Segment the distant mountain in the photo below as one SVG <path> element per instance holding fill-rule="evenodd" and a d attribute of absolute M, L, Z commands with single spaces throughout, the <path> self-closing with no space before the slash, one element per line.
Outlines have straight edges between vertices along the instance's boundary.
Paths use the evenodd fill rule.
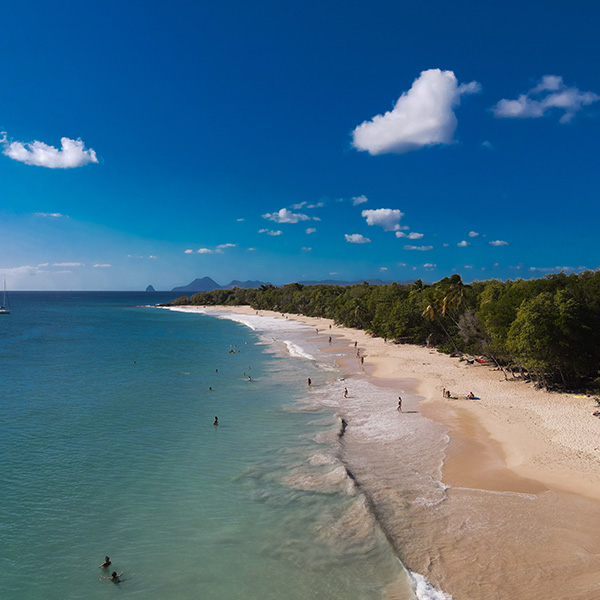
<path fill-rule="evenodd" d="M 175 287 L 172 291 L 177 292 L 190 292 L 194 293 L 199 292 L 211 291 L 215 289 L 222 289 L 222 287 L 217 283 L 209 277 L 204 277 L 200 279 L 198 278 L 187 285 L 179 287 Z"/>
<path fill-rule="evenodd" d="M 156 291 L 152 285 L 148 285 L 146 289 L 144 290 L 147 292 L 154 292 Z"/>
<path fill-rule="evenodd" d="M 209 277 L 204 277 L 196 279 L 186 286 L 176 287 L 171 291 L 193 293 L 211 291 L 217 289 L 231 289 L 235 287 L 242 289 L 257 289 L 264 285 L 271 285 L 261 281 L 249 280 L 245 281 L 233 280 L 229 284 L 224 286 L 219 284 Z M 411 284 L 415 280 L 407 281 L 383 281 L 379 279 L 370 279 L 368 280 L 346 281 L 331 280 L 311 281 L 301 281 L 300 284 L 309 286 L 312 285 L 327 285 L 348 286 L 360 284 L 366 282 L 372 285 L 389 285 L 396 283 L 403 285 Z M 146 291 L 154 291 L 148 289 Z"/>

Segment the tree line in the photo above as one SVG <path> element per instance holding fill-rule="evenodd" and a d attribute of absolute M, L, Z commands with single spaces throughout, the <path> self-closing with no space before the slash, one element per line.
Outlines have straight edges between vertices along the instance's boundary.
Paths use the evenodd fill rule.
<path fill-rule="evenodd" d="M 366 283 L 350 286 L 289 284 L 279 287 L 264 285 L 259 289 L 245 289 L 215 290 L 177 299 L 171 304 L 184 305 L 248 305 L 257 310 L 266 310 L 332 319 L 338 325 L 362 329 L 376 336 L 398 343 L 426 344 L 443 352 L 485 356 L 499 367 L 515 371 L 547 388 L 596 390 L 600 384 L 600 271 L 588 271 L 576 274 L 557 273 L 540 279 L 507 281 L 491 280 L 465 284 L 458 273 L 432 284 L 426 284 L 419 280 L 409 284 L 373 285 Z"/>

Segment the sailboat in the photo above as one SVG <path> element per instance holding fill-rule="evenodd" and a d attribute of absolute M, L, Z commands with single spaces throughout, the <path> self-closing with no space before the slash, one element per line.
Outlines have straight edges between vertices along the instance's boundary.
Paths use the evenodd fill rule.
<path fill-rule="evenodd" d="M 6 284 L 6 280 L 4 280 L 4 288 L 3 301 L 1 306 L 0 304 L 0 314 L 10 314 L 10 310 L 7 301 Z"/>

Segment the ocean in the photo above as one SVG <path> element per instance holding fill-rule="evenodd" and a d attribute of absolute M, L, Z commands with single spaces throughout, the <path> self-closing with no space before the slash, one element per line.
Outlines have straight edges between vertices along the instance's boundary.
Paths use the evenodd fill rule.
<path fill-rule="evenodd" d="M 177 296 L 169 293 L 12 293 L 10 315 L 0 316 L 0 461 L 1 597 L 11 600 L 106 598 L 125 593 L 149 600 L 166 598 L 218 600 L 251 599 L 445 599 L 451 597 L 431 587 L 423 577 L 406 569 L 400 560 L 402 552 L 382 524 L 385 511 L 361 485 L 352 469 L 368 471 L 368 439 L 387 436 L 385 421 L 370 418 L 361 423 L 360 408 L 365 398 L 388 408 L 396 404 L 397 390 L 374 387 L 362 374 L 345 374 L 338 365 L 349 353 L 330 351 L 327 337 L 288 319 L 181 312 L 154 306 Z M 445 491 L 434 478 L 417 476 L 409 468 L 403 493 L 407 504 L 436 502 Z M 340 436 L 342 415 L 347 418 L 354 445 L 345 446 L 346 435 Z M 113 570 L 124 573 L 118 586 L 103 578 Z M 109 570 L 98 568 L 107 554 L 113 561 Z M 438 463 L 440 448 L 432 449 L 432 468 Z M 407 426 L 406 436 L 427 435 Z M 350 388 L 349 398 L 343 399 L 343 388 Z"/>

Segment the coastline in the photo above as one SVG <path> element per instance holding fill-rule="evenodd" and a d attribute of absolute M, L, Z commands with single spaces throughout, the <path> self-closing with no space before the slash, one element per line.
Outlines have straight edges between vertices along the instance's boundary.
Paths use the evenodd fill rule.
<path fill-rule="evenodd" d="M 402 549 L 402 560 L 412 570 L 422 573 L 435 585 L 454 595 L 455 600 L 495 598 L 575 598 L 586 600 L 598 597 L 600 590 L 600 543 L 593 534 L 600 526 L 600 419 L 593 417 L 593 399 L 541 391 L 522 381 L 506 379 L 503 373 L 484 364 L 468 364 L 430 349 L 389 343 L 358 330 L 339 327 L 326 319 L 288 314 L 289 318 L 336 337 L 335 345 L 351 352 L 355 341 L 365 358 L 364 365 L 350 359 L 342 368 L 362 370 L 375 384 L 413 386 L 420 398 L 418 412 L 440 425 L 450 438 L 441 472 L 442 483 L 449 488 L 443 503 L 415 517 L 423 529 L 429 530 L 429 545 L 411 540 L 413 534 L 396 518 L 392 507 L 383 525 Z M 388 471 L 373 469 L 364 478 L 387 479 L 386 486 L 402 486 Z M 256 314 L 254 309 L 243 307 L 214 307 L 221 311 Z M 442 399 L 442 388 L 449 389 L 456 399 Z M 372 500 L 378 504 L 378 486 L 372 482 Z M 471 390 L 482 399 L 468 400 L 463 397 Z M 258 311 L 261 315 L 281 318 L 281 313 Z M 537 569 L 536 575 L 526 570 Z"/>

